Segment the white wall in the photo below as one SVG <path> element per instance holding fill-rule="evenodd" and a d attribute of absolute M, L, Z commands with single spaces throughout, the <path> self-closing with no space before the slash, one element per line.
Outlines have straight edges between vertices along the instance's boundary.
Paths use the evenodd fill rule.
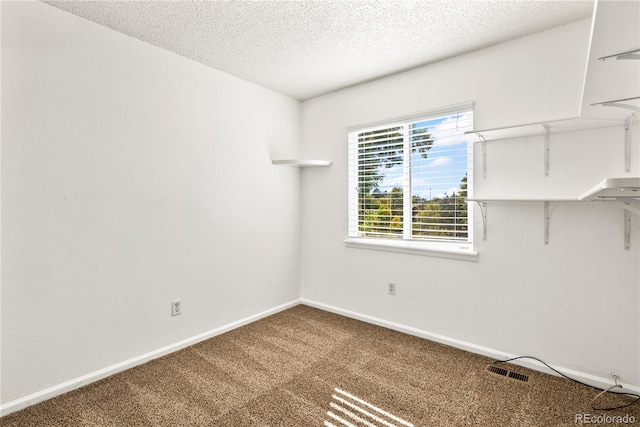
<path fill-rule="evenodd" d="M 303 103 L 303 151 L 335 162 L 330 168 L 305 171 L 302 186 L 302 297 L 337 310 L 380 319 L 501 353 L 534 356 L 584 375 L 608 378 L 612 370 L 620 371 L 624 384 L 640 385 L 639 253 L 638 218 L 633 218 L 632 251 L 623 250 L 623 214 L 621 208 L 602 204 L 552 205 L 550 246 L 543 245 L 543 205 L 491 204 L 488 208 L 488 241 L 482 241 L 479 210 L 475 208 L 475 247 L 480 253 L 478 262 L 472 262 L 350 248 L 343 244 L 347 234 L 347 127 L 465 101 L 475 101 L 475 129 L 483 129 L 578 115 L 591 22 L 583 21 L 321 97 Z M 488 179 L 482 180 L 479 146 L 475 153 L 475 196 L 552 197 L 576 198 L 604 178 L 624 175 L 623 126 L 610 128 L 552 135 L 551 176 L 544 178 L 542 136 L 488 143 Z M 634 125 L 633 176 L 640 174 L 639 127 Z M 386 295 L 386 282 L 397 281 L 397 296 Z"/>
<path fill-rule="evenodd" d="M 62 384 L 156 350 L 298 299 L 301 274 L 305 299 L 514 354 L 534 354 L 554 364 L 605 378 L 614 368 L 626 383 L 639 385 L 638 219 L 633 219 L 632 251 L 622 251 L 622 210 L 606 205 L 561 205 L 553 208 L 550 246 L 542 245 L 542 206 L 489 206 L 489 240 L 482 242 L 476 214 L 476 247 L 480 254 L 479 263 L 345 248 L 347 225 L 346 127 L 458 102 L 476 101 L 476 129 L 577 115 L 590 23 L 582 22 L 311 100 L 301 106 L 298 102 L 39 3 L 2 3 L 2 188 L 1 401 L 4 406 Z M 488 179 L 476 178 L 476 194 L 576 196 L 605 176 L 622 176 L 622 127 L 553 136 L 552 175 L 543 179 L 540 138 L 491 143 Z M 299 170 L 271 166 L 269 158 L 299 151 L 311 157 L 333 159 L 334 166 L 302 171 L 302 196 Z M 184 314 L 170 318 L 169 301 L 182 298 Z M 397 296 L 389 297 L 384 289 L 388 280 L 399 282 Z M 638 176 L 640 160 L 635 156 L 632 175 Z M 640 152 L 636 136 L 633 153 Z"/>
<path fill-rule="evenodd" d="M 5 404 L 280 305 L 299 298 L 300 171 L 271 165 L 270 154 L 296 150 L 300 135 L 300 102 L 293 100 L 89 22 L 39 2 L 2 2 L 2 372 L 2 403 Z M 182 299 L 183 315 L 170 318 L 170 300 Z"/>

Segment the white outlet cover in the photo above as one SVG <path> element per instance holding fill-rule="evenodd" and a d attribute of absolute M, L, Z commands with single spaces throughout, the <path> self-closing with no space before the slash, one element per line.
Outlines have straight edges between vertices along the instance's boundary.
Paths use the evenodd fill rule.
<path fill-rule="evenodd" d="M 395 295 L 396 293 L 396 288 L 397 284 L 394 282 L 388 282 L 388 293 L 391 295 Z"/>
<path fill-rule="evenodd" d="M 181 314 L 181 300 L 175 300 L 171 302 L 171 314 L 172 316 L 176 316 Z"/>

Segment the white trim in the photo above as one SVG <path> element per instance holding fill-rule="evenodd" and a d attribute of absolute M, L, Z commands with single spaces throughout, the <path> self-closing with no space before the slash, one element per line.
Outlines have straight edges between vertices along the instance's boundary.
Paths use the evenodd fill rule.
<path fill-rule="evenodd" d="M 130 359 L 104 368 L 26 396 L 7 403 L 0 406 L 0 416 L 4 416 L 14 412 L 63 394 L 86 385 L 158 358 L 193 345 L 213 337 L 277 313 L 300 304 L 301 300 L 297 299 L 292 301 L 227 324 L 211 330 L 152 351 Z"/>
<path fill-rule="evenodd" d="M 443 344 L 474 353 L 489 357 L 495 360 L 504 360 L 519 356 L 445 336 L 363 314 L 329 305 L 305 298 L 301 298 L 301 303 L 316 308 L 383 327 Z M 601 389 L 605 389 L 614 385 L 611 379 L 602 377 L 549 364 L 555 369 L 574 379 Z M 556 376 L 560 376 L 540 363 L 530 359 L 520 359 L 511 363 Z M 618 392 L 640 393 L 640 386 L 624 384 Z"/>
<path fill-rule="evenodd" d="M 346 247 L 362 249 L 366 249 L 410 254 L 428 256 L 477 262 L 479 259 L 479 253 L 473 250 L 473 244 L 466 242 L 457 243 L 453 242 L 428 242 L 385 239 L 361 238 L 348 238 L 344 240 Z"/>
<path fill-rule="evenodd" d="M 300 304 L 306 305 L 337 314 L 440 343 L 495 359 L 508 359 L 516 356 L 512 354 L 485 347 L 389 321 L 339 308 L 305 298 L 301 298 L 289 302 L 195 336 L 113 365 L 4 404 L 0 406 L 0 416 L 4 416 L 60 395 L 147 362 L 198 343 L 205 340 L 282 311 Z M 612 386 L 610 379 L 551 365 L 556 369 L 575 379 L 602 389 Z M 557 374 L 535 361 L 521 360 L 512 362 L 525 367 L 558 376 Z M 640 386 L 624 385 L 621 391 L 636 393 L 640 393 Z"/>
<path fill-rule="evenodd" d="M 362 131 L 371 128 L 382 126 L 391 125 L 397 122 L 411 121 L 421 119 L 450 114 L 459 113 L 463 111 L 473 110 L 475 104 L 474 100 L 440 107 L 433 108 L 396 117 L 368 123 L 350 126 L 346 127 L 348 132 Z"/>
<path fill-rule="evenodd" d="M 349 166 L 348 181 L 348 206 L 349 210 L 348 241 L 353 238 L 357 239 L 368 234 L 360 231 L 361 226 L 367 219 L 359 206 L 362 174 L 361 167 L 366 164 L 366 170 L 373 171 L 382 165 L 385 155 L 378 153 L 379 157 L 374 159 L 367 147 L 371 144 L 380 144 L 384 149 L 383 153 L 395 153 L 393 163 L 399 167 L 402 175 L 401 184 L 396 186 L 402 189 L 403 206 L 401 219 L 402 229 L 402 236 L 405 241 L 411 240 L 413 232 L 412 205 L 412 180 L 422 178 L 429 167 L 417 166 L 415 170 L 412 159 L 412 143 L 410 136 L 412 127 L 420 122 L 441 119 L 449 119 L 455 116 L 456 128 L 449 131 L 448 136 L 432 136 L 438 140 L 447 139 L 454 143 L 466 142 L 466 150 L 462 150 L 466 159 L 466 176 L 457 178 L 467 182 L 467 191 L 471 196 L 473 180 L 468 177 L 473 175 L 473 144 L 470 138 L 461 138 L 460 130 L 473 128 L 473 101 L 438 108 L 389 121 L 375 126 L 371 124 L 361 129 L 348 129 L 348 160 Z M 425 247 L 391 243 L 391 251 L 398 252 L 398 248 L 409 249 L 420 249 L 423 256 L 434 250 L 434 245 L 430 244 Z M 390 225 L 373 226 L 373 232 L 388 236 L 392 239 L 399 235 L 391 230 Z M 374 142 L 361 140 L 362 132 L 381 131 L 381 135 L 373 137 Z M 435 253 L 456 254 L 460 252 L 460 247 L 445 247 L 443 252 L 436 246 Z M 473 233 L 473 221 L 467 221 L 469 235 Z M 418 129 L 425 131 L 431 130 L 431 125 L 426 124 Z M 431 200 L 431 187 L 423 187 L 423 191 L 427 191 Z M 460 242 L 453 238 L 441 240 L 445 242 Z M 431 177 L 441 177 L 441 171 L 436 171 Z M 464 248 L 463 255 L 467 255 L 472 248 Z M 450 225 L 456 230 L 459 222 Z M 467 215 L 467 219 L 473 220 L 472 216 Z M 367 188 L 365 192 L 369 193 L 371 189 Z M 402 150 L 397 151 L 402 143 Z M 456 153 L 456 157 L 464 157 Z M 404 249 L 399 252 L 409 252 Z M 460 123 L 460 117 L 464 117 Z M 426 194 L 420 196 L 426 198 Z"/>
<path fill-rule="evenodd" d="M 328 160 L 296 159 L 273 159 L 272 162 L 273 165 L 277 165 L 297 167 L 305 168 L 306 167 L 316 167 L 331 166 L 332 162 Z"/>

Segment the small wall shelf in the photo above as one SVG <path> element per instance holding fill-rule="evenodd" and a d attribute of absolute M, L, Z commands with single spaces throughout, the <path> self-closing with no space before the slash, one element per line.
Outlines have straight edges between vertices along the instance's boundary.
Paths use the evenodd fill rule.
<path fill-rule="evenodd" d="M 314 167 L 329 167 L 332 163 L 331 161 L 323 160 L 315 160 L 293 159 L 276 159 L 271 161 L 275 165 L 295 167 L 301 168 Z"/>

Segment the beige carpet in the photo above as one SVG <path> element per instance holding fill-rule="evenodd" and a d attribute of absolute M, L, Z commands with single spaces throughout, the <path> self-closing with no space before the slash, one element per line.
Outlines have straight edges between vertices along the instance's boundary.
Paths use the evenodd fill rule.
<path fill-rule="evenodd" d="M 598 391 L 566 380 L 512 365 L 500 366 L 529 376 L 527 383 L 486 371 L 490 359 L 429 341 L 301 305 L 85 387 L 2 418 L 2 427 L 75 426 L 402 426 L 576 426 L 576 414 L 615 416 L 633 416 L 640 424 L 640 404 L 616 411 L 593 411 L 589 404 Z M 632 400 L 622 396 L 603 399 L 600 404 L 620 404 Z"/>

